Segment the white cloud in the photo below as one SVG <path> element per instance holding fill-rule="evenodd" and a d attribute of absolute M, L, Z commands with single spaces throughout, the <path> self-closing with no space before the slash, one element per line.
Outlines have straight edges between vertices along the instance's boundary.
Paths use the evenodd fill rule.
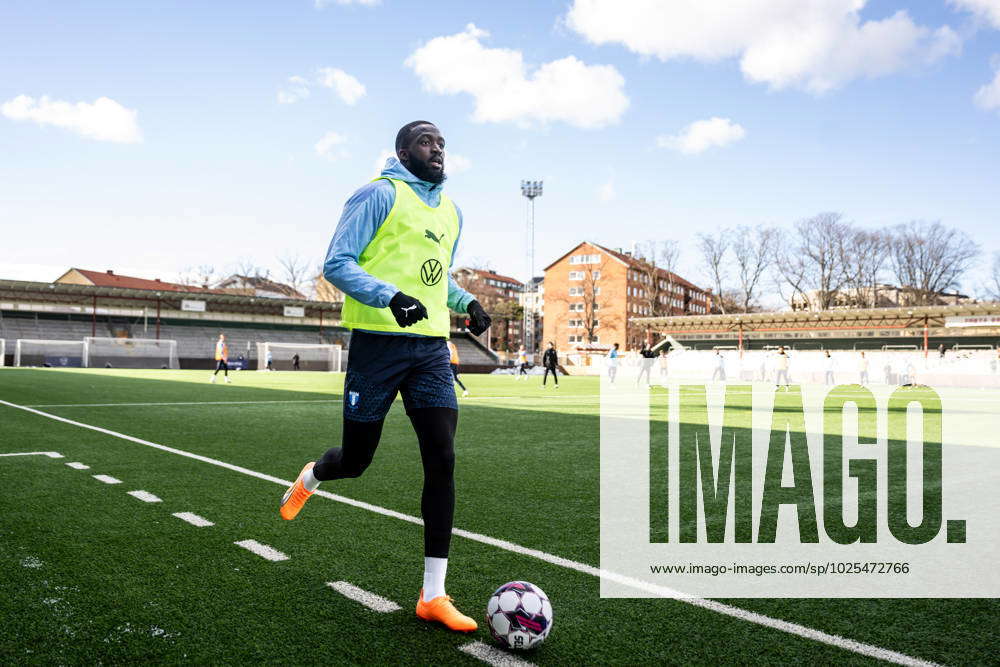
<path fill-rule="evenodd" d="M 348 152 L 341 147 L 346 141 L 346 137 L 330 130 L 315 144 L 314 149 L 318 155 L 331 161 L 348 156 Z"/>
<path fill-rule="evenodd" d="M 709 62 L 739 57 L 741 69 L 747 80 L 768 84 L 775 89 L 794 87 L 821 94 L 858 78 L 884 76 L 912 64 L 925 63 L 957 52 L 961 39 L 947 26 L 935 30 L 915 24 L 904 10 L 883 19 L 862 21 L 859 14 L 868 0 L 688 0 L 669 2 L 658 0 L 575 0 L 565 19 L 567 25 L 595 44 L 619 43 L 636 53 L 662 59 L 689 58 Z"/>
<path fill-rule="evenodd" d="M 472 168 L 472 162 L 467 158 L 459 154 L 451 152 L 446 152 L 445 159 L 445 167 L 447 175 L 454 175 L 468 171 Z"/>
<path fill-rule="evenodd" d="M 949 4 L 961 10 L 969 11 L 978 17 L 987 21 L 995 28 L 1000 29 L 1000 0 L 949 0 Z"/>
<path fill-rule="evenodd" d="M 141 143 L 142 137 L 137 122 L 137 111 L 126 108 L 117 102 L 107 97 L 100 97 L 92 103 L 80 102 L 74 103 L 50 99 L 46 96 L 36 99 L 26 95 L 20 95 L 0 105 L 0 113 L 7 118 L 18 121 L 33 121 L 41 125 L 52 125 L 63 128 L 92 139 L 121 143 Z"/>
<path fill-rule="evenodd" d="M 377 176 L 381 174 L 387 160 L 391 157 L 396 157 L 396 154 L 394 150 L 388 148 L 384 148 L 379 153 L 374 164 L 374 175 Z"/>
<path fill-rule="evenodd" d="M 616 195 L 613 179 L 612 179 L 598 187 L 598 199 L 603 203 L 607 203 L 615 199 Z"/>
<path fill-rule="evenodd" d="M 289 78 L 287 86 L 278 92 L 277 98 L 279 103 L 284 104 L 292 104 L 308 97 L 310 93 L 308 86 L 308 82 L 302 77 L 297 75 Z"/>
<path fill-rule="evenodd" d="M 315 9 L 323 9 L 331 4 L 346 5 L 357 4 L 367 6 L 374 6 L 380 3 L 380 0 L 314 0 Z"/>
<path fill-rule="evenodd" d="M 696 154 L 701 153 L 713 147 L 721 147 L 743 139 L 746 133 L 743 127 L 727 118 L 712 117 L 708 119 L 695 121 L 684 128 L 679 134 L 670 136 L 663 135 L 657 138 L 658 147 L 674 150 L 686 154 Z"/>
<path fill-rule="evenodd" d="M 995 76 L 991 82 L 980 87 L 974 97 L 974 102 L 983 109 L 1000 111 L 1000 67 L 998 67 Z"/>
<path fill-rule="evenodd" d="M 489 34 L 470 23 L 462 33 L 434 38 L 413 52 L 405 62 L 420 79 L 425 89 L 438 94 L 468 93 L 475 99 L 474 120 L 481 122 L 514 122 L 522 125 L 561 121 L 580 128 L 599 128 L 618 121 L 630 102 L 624 92 L 624 77 L 611 65 L 588 65 L 572 56 L 535 66 L 525 64 L 521 51 L 501 48 L 488 48 L 480 41 Z"/>
<path fill-rule="evenodd" d="M 353 105 L 366 94 L 366 88 L 358 79 L 340 69 L 339 68 L 321 68 L 318 72 L 317 83 L 328 88 L 333 88 L 342 101 L 349 105 Z"/>

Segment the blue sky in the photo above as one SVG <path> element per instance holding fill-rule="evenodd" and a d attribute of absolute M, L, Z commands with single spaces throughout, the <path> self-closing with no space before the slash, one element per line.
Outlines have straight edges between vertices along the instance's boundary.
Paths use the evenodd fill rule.
<path fill-rule="evenodd" d="M 618 248 L 654 238 L 680 241 L 682 274 L 703 281 L 694 241 L 696 232 L 763 222 L 784 226 L 821 211 L 836 210 L 866 228 L 917 219 L 940 220 L 972 234 L 984 247 L 981 274 L 1000 245 L 1000 0 L 889 1 L 821 0 L 815 12 L 788 0 L 700 3 L 592 0 L 549 2 L 317 3 L 313 0 L 151 3 L 6 1 L 0 8 L 0 221 L 9 251 L 0 258 L 0 277 L 51 280 L 68 265 L 171 279 L 186 268 L 210 263 L 222 272 L 244 258 L 277 271 L 277 256 L 294 252 L 318 265 L 349 193 L 373 176 L 376 162 L 403 123 L 423 117 L 440 125 L 451 152 L 448 191 L 465 212 L 465 228 L 459 262 L 486 261 L 503 274 L 527 276 L 521 178 L 545 179 L 545 194 L 537 201 L 537 269 L 586 238 Z M 349 74 L 347 93 L 323 84 L 325 70 Z M 716 118 L 698 137 L 682 137 L 690 124 Z M 287 94 L 305 88 L 309 96 L 290 103 Z M 316 150 L 321 138 L 333 136 L 325 155 Z M 364 86 L 363 96 L 349 94 L 352 80 Z M 733 7 L 754 5 L 749 18 Z"/>

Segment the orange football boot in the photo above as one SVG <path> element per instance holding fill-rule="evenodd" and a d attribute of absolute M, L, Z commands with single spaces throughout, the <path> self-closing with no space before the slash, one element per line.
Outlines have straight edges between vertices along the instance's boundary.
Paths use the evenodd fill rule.
<path fill-rule="evenodd" d="M 422 589 L 416 606 L 416 615 L 424 620 L 440 622 L 451 630 L 461 632 L 471 632 L 476 630 L 478 626 L 476 621 L 458 611 L 452 603 L 452 598 L 446 595 L 436 597 L 425 603 Z"/>
<path fill-rule="evenodd" d="M 315 462 L 309 462 L 304 467 L 296 480 L 287 490 L 282 499 L 280 507 L 280 513 L 283 519 L 287 520 L 291 520 L 295 518 L 306 502 L 313 493 L 305 488 L 302 482 L 303 475 L 314 467 Z"/>

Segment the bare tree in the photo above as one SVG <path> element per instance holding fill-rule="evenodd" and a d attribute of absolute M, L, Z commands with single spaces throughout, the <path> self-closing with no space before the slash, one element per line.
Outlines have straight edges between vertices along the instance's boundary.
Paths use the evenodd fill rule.
<path fill-rule="evenodd" d="M 852 300 L 847 305 L 862 308 L 875 308 L 880 306 L 879 291 L 879 283 L 889 254 L 890 242 L 889 235 L 882 231 L 854 230 L 849 236 L 845 244 L 845 268 L 846 274 L 845 287 L 852 291 Z"/>
<path fill-rule="evenodd" d="M 184 285 L 208 288 L 220 279 L 220 277 L 213 266 L 205 264 L 194 268 L 186 268 L 181 275 L 180 282 Z"/>
<path fill-rule="evenodd" d="M 733 236 L 732 251 L 739 286 L 734 295 L 727 295 L 725 290 L 720 290 L 718 294 L 721 307 L 725 308 L 726 301 L 733 300 L 733 312 L 750 313 L 758 307 L 760 284 L 772 262 L 779 238 L 776 229 L 762 225 L 755 227 L 742 226 L 737 228 Z"/>
<path fill-rule="evenodd" d="M 668 316 L 672 314 L 672 301 L 675 289 L 676 277 L 675 271 L 680 253 L 679 244 L 674 240 L 650 240 L 637 245 L 637 259 L 641 266 L 640 271 L 647 276 L 645 295 L 640 301 L 652 316 Z"/>
<path fill-rule="evenodd" d="M 262 267 L 249 258 L 244 257 L 237 260 L 235 264 L 235 273 L 240 276 L 255 278 L 262 278 L 267 279 L 270 275 L 270 271 Z"/>
<path fill-rule="evenodd" d="M 986 287 L 986 292 L 990 300 L 996 301 L 1000 301 L 1000 251 L 995 251 L 992 257 L 991 272 Z"/>
<path fill-rule="evenodd" d="M 303 259 L 296 253 L 287 252 L 278 258 L 278 262 L 282 269 L 282 278 L 285 283 L 296 291 L 302 293 L 307 287 L 309 283 L 313 278 L 311 269 L 307 261 Z"/>
<path fill-rule="evenodd" d="M 799 221 L 795 224 L 793 237 L 783 242 L 777 243 L 774 255 L 776 269 L 781 281 L 792 289 L 789 305 L 796 306 L 796 296 L 800 297 L 808 309 L 827 309 L 834 305 L 839 293 L 847 281 L 845 244 L 852 231 L 850 224 L 843 222 L 841 213 L 826 212 Z"/>
<path fill-rule="evenodd" d="M 731 232 L 726 229 L 720 229 L 716 235 L 702 233 L 698 235 L 699 242 L 698 247 L 704 263 L 704 267 L 712 280 L 715 293 L 721 297 L 724 291 L 723 284 L 726 278 L 725 263 L 730 241 Z M 722 313 L 726 314 L 725 300 L 720 298 L 718 302 Z"/>
<path fill-rule="evenodd" d="M 890 254 L 890 260 L 894 274 L 900 286 L 908 294 L 913 305 L 936 304 L 938 295 L 945 290 L 957 288 L 961 278 L 970 267 L 980 252 L 978 244 L 961 231 L 944 226 L 939 222 L 912 221 L 894 228 Z"/>

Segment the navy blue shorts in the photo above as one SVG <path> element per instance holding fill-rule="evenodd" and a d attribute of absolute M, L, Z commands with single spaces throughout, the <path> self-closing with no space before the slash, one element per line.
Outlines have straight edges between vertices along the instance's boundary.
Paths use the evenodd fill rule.
<path fill-rule="evenodd" d="M 363 422 L 372 422 L 384 419 L 397 393 L 401 393 L 407 413 L 421 408 L 440 407 L 458 409 L 450 363 L 450 354 L 444 338 L 439 338 L 367 333 L 362 331 L 354 331 L 351 337 L 344 391 L 344 419 Z"/>

